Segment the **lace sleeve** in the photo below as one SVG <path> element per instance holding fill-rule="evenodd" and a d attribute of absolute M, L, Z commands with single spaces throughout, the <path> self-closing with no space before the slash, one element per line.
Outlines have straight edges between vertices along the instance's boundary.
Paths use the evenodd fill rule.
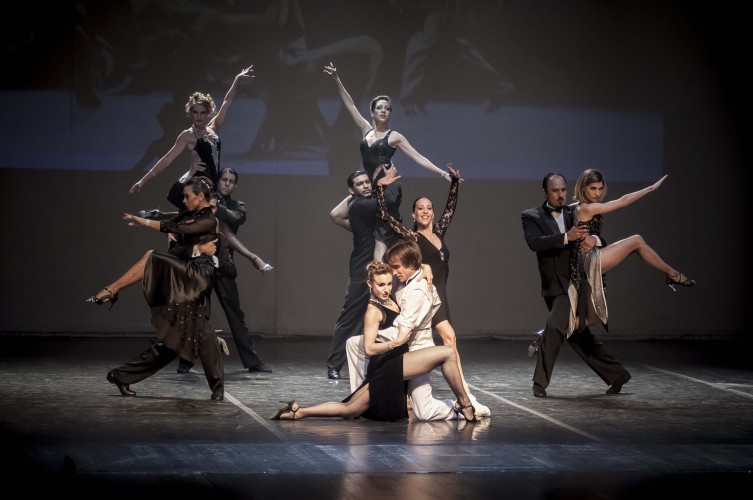
<path fill-rule="evenodd" d="M 453 217 L 457 202 L 459 183 L 459 178 L 453 177 L 451 186 L 445 209 L 439 221 L 434 224 L 433 232 L 443 237 Z"/>
<path fill-rule="evenodd" d="M 384 193 L 384 186 L 377 186 L 377 193 L 378 213 L 379 217 L 385 221 L 392 231 L 401 237 L 412 239 L 413 241 L 417 241 L 417 233 L 407 228 L 400 222 L 388 213 Z"/>
<path fill-rule="evenodd" d="M 160 222 L 160 232 L 173 233 L 188 235 L 200 235 L 214 233 L 216 233 L 217 221 L 213 214 L 209 216 L 192 219 L 186 221 L 178 220 L 164 221 Z"/>

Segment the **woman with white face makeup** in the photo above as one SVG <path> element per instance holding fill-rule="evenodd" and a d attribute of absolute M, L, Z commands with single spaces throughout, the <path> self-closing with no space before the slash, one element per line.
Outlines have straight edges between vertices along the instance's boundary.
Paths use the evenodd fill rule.
<path fill-rule="evenodd" d="M 653 248 L 638 234 L 600 248 L 593 236 L 600 234 L 603 221 L 602 215 L 630 205 L 647 194 L 658 189 L 669 175 L 664 175 L 659 181 L 641 190 L 624 195 L 618 199 L 607 202 L 602 201 L 606 194 L 606 182 L 600 171 L 589 169 L 581 174 L 575 186 L 573 198 L 576 202 L 573 208 L 573 224 L 588 227 L 590 235 L 574 243 L 571 261 L 571 281 L 569 293 L 573 304 L 571 311 L 570 331 L 582 329 L 599 321 L 606 327 L 608 317 L 606 300 L 604 289 L 603 274 L 616 267 L 635 252 L 648 264 L 664 274 L 666 284 L 676 292 L 675 286 L 691 287 L 695 285 L 695 280 L 689 278 L 665 262 Z"/>
<path fill-rule="evenodd" d="M 370 107 L 371 121 L 360 114 L 352 98 L 346 90 L 340 79 L 334 64 L 330 62 L 323 70 L 337 82 L 338 91 L 345 107 L 361 132 L 362 138 L 360 145 L 363 167 L 371 179 L 374 187 L 379 179 L 385 175 L 386 171 L 394 167 L 392 157 L 399 147 L 406 155 L 422 167 L 443 177 L 449 181 L 450 176 L 418 152 L 402 134 L 389 128 L 392 114 L 392 104 L 390 98 L 385 95 L 376 96 L 371 102 Z M 347 211 L 349 197 L 347 197 L 330 212 L 330 217 L 334 223 L 350 231 Z M 386 242 L 391 234 L 384 225 L 380 224 L 375 232 L 377 243 L 374 255 L 374 260 L 380 260 L 386 248 Z M 390 213 L 399 220 L 399 202 Z M 399 183 L 391 189 L 400 189 Z"/>

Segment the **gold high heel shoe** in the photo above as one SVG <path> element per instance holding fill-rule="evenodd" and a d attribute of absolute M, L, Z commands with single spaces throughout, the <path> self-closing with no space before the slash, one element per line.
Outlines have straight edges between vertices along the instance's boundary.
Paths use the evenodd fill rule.
<path fill-rule="evenodd" d="M 666 283 L 672 290 L 676 292 L 675 285 L 680 285 L 686 287 L 691 287 L 696 284 L 695 280 L 688 278 L 678 271 L 676 275 L 673 278 L 666 274 Z M 680 278 L 686 278 L 683 280 Z"/>
<path fill-rule="evenodd" d="M 300 406 L 293 411 L 293 405 L 297 403 L 293 400 L 288 402 L 286 406 L 278 411 L 275 415 L 270 418 L 270 420 L 281 420 L 281 416 L 286 413 L 292 412 L 293 416 L 291 420 L 295 420 L 296 414 L 300 407 Z"/>

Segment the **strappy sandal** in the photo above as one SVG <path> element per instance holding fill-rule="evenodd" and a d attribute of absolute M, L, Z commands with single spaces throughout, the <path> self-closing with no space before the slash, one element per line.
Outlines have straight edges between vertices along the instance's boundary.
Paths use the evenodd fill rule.
<path fill-rule="evenodd" d="M 292 412 L 294 418 L 285 420 L 295 420 L 297 411 L 300 409 L 300 406 L 293 411 L 293 406 L 297 402 L 294 400 L 287 402 L 287 405 L 279 410 L 275 415 L 270 418 L 270 420 L 281 420 L 281 417 L 283 414 Z"/>

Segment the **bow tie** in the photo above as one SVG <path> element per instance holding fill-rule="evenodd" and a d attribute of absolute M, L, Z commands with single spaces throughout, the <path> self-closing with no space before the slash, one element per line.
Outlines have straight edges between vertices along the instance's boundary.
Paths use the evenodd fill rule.
<path fill-rule="evenodd" d="M 567 207 L 564 207 L 554 208 L 545 203 L 544 208 L 546 211 L 546 212 L 550 214 L 554 212 L 560 213 Z"/>

